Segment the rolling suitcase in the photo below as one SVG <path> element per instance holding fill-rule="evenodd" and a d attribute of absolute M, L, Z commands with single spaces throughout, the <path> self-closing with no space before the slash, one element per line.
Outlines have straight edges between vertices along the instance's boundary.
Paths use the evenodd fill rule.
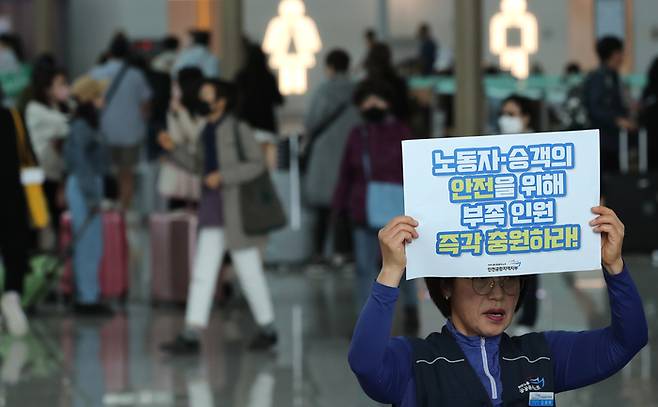
<path fill-rule="evenodd" d="M 169 213 L 154 214 L 150 217 L 151 257 L 151 288 L 152 300 L 156 302 L 182 302 L 186 300 L 190 273 L 191 275 L 196 249 L 197 215 L 184 212 Z"/>
<path fill-rule="evenodd" d="M 630 162 L 631 152 L 629 146 L 630 137 L 624 130 L 620 135 L 620 174 L 610 175 L 604 177 L 606 206 L 614 210 L 625 226 L 624 252 L 649 253 L 658 249 L 658 234 L 655 230 L 655 225 L 658 225 L 658 174 L 648 172 L 647 136 L 646 130 L 642 129 L 638 132 L 637 155 L 637 166 L 632 166 Z"/>
<path fill-rule="evenodd" d="M 129 255 L 125 221 L 122 214 L 117 211 L 103 211 L 102 215 L 103 231 L 103 253 L 99 270 L 99 281 L 102 299 L 124 299 L 128 293 L 129 285 L 129 275 L 128 271 Z M 59 290 L 66 295 L 73 294 L 74 280 L 71 261 L 68 261 L 62 277 Z M 70 244 L 72 235 L 71 220 L 69 212 L 62 214 L 60 244 L 65 247 Z"/>

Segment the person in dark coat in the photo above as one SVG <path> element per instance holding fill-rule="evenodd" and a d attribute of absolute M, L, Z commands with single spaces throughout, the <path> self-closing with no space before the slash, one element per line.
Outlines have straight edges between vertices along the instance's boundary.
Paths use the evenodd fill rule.
<path fill-rule="evenodd" d="M 618 38 L 610 36 L 601 39 L 597 42 L 596 49 L 600 62 L 599 68 L 589 74 L 584 85 L 584 101 L 590 123 L 595 128 L 600 129 L 601 161 L 602 172 L 616 172 L 619 168 L 618 154 L 619 150 L 619 134 L 621 130 L 631 131 L 636 129 L 635 123 L 630 119 L 629 110 L 624 100 L 619 72 L 623 64 L 623 41 Z"/>
<path fill-rule="evenodd" d="M 409 97 L 409 90 L 406 80 L 397 73 L 393 65 L 391 51 L 389 46 L 383 43 L 376 43 L 370 49 L 366 58 L 365 67 L 367 72 L 366 79 L 376 81 L 387 83 L 393 90 L 391 111 L 396 118 L 404 122 L 408 122 L 410 114 Z"/>
<path fill-rule="evenodd" d="M 28 331 L 28 323 L 21 306 L 20 299 L 24 288 L 23 284 L 25 276 L 28 272 L 29 225 L 26 200 L 20 178 L 20 166 L 17 141 L 18 135 L 13 115 L 19 114 L 6 108 L 0 108 L 0 128 L 5 129 L 0 140 L 0 189 L 4 195 L 0 202 L 0 251 L 4 265 L 4 293 L 0 301 L 0 306 L 4 320 L 10 334 L 17 336 L 24 336 Z M 25 142 L 29 144 L 29 140 L 25 134 Z M 24 124 L 19 124 L 24 128 Z"/>
<path fill-rule="evenodd" d="M 275 114 L 275 108 L 283 104 L 285 100 L 279 91 L 276 79 L 267 66 L 265 55 L 260 46 L 245 42 L 246 54 L 244 66 L 237 74 L 234 81 L 236 85 L 238 94 L 237 109 L 238 117 L 254 128 L 276 134 L 278 130 L 278 125 Z"/>

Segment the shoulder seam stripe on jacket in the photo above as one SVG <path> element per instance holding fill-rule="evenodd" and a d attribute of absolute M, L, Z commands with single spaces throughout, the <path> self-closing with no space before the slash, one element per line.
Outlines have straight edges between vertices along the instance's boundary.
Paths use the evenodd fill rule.
<path fill-rule="evenodd" d="M 463 359 L 454 360 L 450 360 L 444 357 L 437 357 L 437 358 L 430 362 L 426 360 L 417 360 L 416 363 L 425 363 L 430 365 L 433 364 L 439 360 L 443 360 L 449 363 L 457 363 L 466 361 Z"/>
<path fill-rule="evenodd" d="M 540 360 L 551 360 L 550 357 L 538 357 L 537 359 L 531 360 L 526 356 L 518 356 L 520 357 L 512 358 L 508 358 L 504 357 L 501 359 L 508 361 L 515 361 L 521 359 L 525 359 L 530 363 L 535 363 L 539 361 Z"/>

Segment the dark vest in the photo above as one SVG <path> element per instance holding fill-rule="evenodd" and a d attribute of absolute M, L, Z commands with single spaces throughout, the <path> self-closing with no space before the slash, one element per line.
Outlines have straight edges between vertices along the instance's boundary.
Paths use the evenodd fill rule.
<path fill-rule="evenodd" d="M 489 396 L 475 371 L 471 366 L 450 332 L 444 327 L 441 333 L 433 333 L 425 339 L 412 339 L 413 358 L 417 405 L 419 407 L 458 406 L 462 407 L 479 406 L 493 406 Z M 554 392 L 553 366 L 548 345 L 543 334 L 533 333 L 522 336 L 511 338 L 504 333 L 501 338 L 499 351 L 503 388 L 503 405 L 511 407 L 532 405 L 545 406 L 556 405 L 537 402 L 530 404 L 530 394 L 537 392 Z M 541 394 L 533 394 L 536 399 Z"/>

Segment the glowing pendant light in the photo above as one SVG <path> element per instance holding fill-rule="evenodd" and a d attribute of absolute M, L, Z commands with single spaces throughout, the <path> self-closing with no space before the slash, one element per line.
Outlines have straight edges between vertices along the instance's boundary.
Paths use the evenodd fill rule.
<path fill-rule="evenodd" d="M 511 71 L 512 75 L 520 79 L 524 79 L 528 77 L 529 71 L 529 55 L 535 53 L 538 48 L 538 24 L 535 16 L 527 10 L 526 0 L 502 0 L 500 4 L 501 11 L 493 16 L 490 22 L 489 32 L 490 42 L 490 49 L 492 53 L 499 56 L 501 68 Z M 518 29 L 520 32 L 520 44 L 512 46 L 508 44 L 507 35 L 509 29 Z"/>
<path fill-rule="evenodd" d="M 281 0 L 278 10 L 279 14 L 270 21 L 267 27 L 263 44 L 263 50 L 270 55 L 269 65 L 278 71 L 279 88 L 282 94 L 304 94 L 307 89 L 307 70 L 315 65 L 315 55 L 322 47 L 320 36 L 315 23 L 310 17 L 306 16 L 304 3 L 300 0 Z"/>

